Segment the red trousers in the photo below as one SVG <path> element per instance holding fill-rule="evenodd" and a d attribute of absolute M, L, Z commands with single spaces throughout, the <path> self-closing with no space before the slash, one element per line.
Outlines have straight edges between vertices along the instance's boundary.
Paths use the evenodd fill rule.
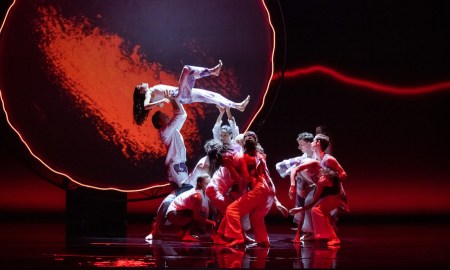
<path fill-rule="evenodd" d="M 336 195 L 332 195 L 321 198 L 314 206 L 311 210 L 311 214 L 313 226 L 314 230 L 315 238 L 324 238 L 333 239 L 337 238 L 335 231 L 331 223 L 331 211 L 339 207 L 341 203 L 340 194 Z"/>
<path fill-rule="evenodd" d="M 228 206 L 225 216 L 220 225 L 218 232 L 226 237 L 234 239 L 243 239 L 243 231 L 241 222 L 241 218 L 249 213 L 251 227 L 252 227 L 255 239 L 258 242 L 269 242 L 269 240 L 265 223 L 264 218 L 268 212 L 267 207 L 271 194 L 270 190 L 267 185 L 261 181 L 256 184 L 252 190 L 246 193 Z"/>

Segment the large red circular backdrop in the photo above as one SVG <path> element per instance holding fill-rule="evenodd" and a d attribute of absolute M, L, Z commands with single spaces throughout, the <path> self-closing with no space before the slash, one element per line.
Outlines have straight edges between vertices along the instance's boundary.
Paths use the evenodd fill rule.
<path fill-rule="evenodd" d="M 28 1 L 15 1 L 6 19 L 0 38 L 0 89 L 10 123 L 18 131 L 33 153 L 52 169 L 84 184 L 102 188 L 115 188 L 127 191 L 146 188 L 154 184 L 165 182 L 164 167 L 165 150 L 149 120 L 141 127 L 132 124 L 132 92 L 135 85 L 144 82 L 176 85 L 182 65 L 215 66 L 220 58 L 225 63 L 220 76 L 200 79 L 195 86 L 221 93 L 233 100 L 240 101 L 251 94 L 251 101 L 245 112 L 232 111 L 242 129 L 247 126 L 260 106 L 271 76 L 272 64 L 273 37 L 268 14 L 262 1 L 157 1 L 139 0 L 85 1 L 72 0 Z M 191 169 L 204 153 L 202 146 L 212 135 L 211 130 L 219 111 L 212 104 L 187 104 L 188 119 L 182 130 L 188 151 L 188 165 Z M 170 112 L 170 106 L 165 106 L 164 111 Z"/>

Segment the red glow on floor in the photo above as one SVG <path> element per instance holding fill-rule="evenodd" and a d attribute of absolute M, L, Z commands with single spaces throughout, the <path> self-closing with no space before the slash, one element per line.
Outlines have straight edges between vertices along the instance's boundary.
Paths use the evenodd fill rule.
<path fill-rule="evenodd" d="M 139 259 L 127 258 L 107 258 L 105 259 L 101 258 L 97 258 L 97 261 L 93 262 L 89 262 L 87 263 L 93 266 L 93 267 L 104 268 L 102 267 L 108 268 L 123 267 L 121 268 L 136 267 L 156 267 L 156 263 L 154 262 L 154 258 L 153 260 L 143 259 L 137 258 Z"/>
<path fill-rule="evenodd" d="M 425 94 L 433 92 L 446 90 L 450 89 L 450 82 L 440 82 L 428 85 L 420 86 L 409 87 L 405 87 L 393 86 L 370 81 L 349 76 L 327 67 L 318 65 L 286 71 L 284 75 L 285 79 L 291 79 L 300 77 L 305 75 L 309 75 L 315 73 L 321 73 L 332 77 L 342 82 L 359 87 L 366 88 L 372 90 L 386 93 L 390 94 L 401 95 L 412 95 Z M 273 80 L 277 80 L 281 77 L 277 74 L 273 75 Z"/>

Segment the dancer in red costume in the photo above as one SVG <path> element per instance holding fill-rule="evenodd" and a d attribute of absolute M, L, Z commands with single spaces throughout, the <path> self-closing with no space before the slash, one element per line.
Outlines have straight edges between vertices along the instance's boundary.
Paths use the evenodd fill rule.
<path fill-rule="evenodd" d="M 196 188 L 185 192 L 176 197 L 168 207 L 166 216 L 169 222 L 182 227 L 180 233 L 182 241 L 200 241 L 191 234 L 191 230 L 196 227 L 204 228 L 206 224 L 216 226 L 215 222 L 208 219 L 207 218 L 209 210 L 209 203 L 204 191 L 210 180 L 210 176 L 207 174 L 203 174 L 197 178 Z"/>
<path fill-rule="evenodd" d="M 215 244 L 225 244 L 228 246 L 233 246 L 245 243 L 241 221 L 241 217 L 247 214 L 250 214 L 250 222 L 257 244 L 264 246 L 269 246 L 270 244 L 264 219 L 275 199 L 275 189 L 268 172 L 265 160 L 265 155 L 258 143 L 256 134 L 251 131 L 247 131 L 244 135 L 244 154 L 237 156 L 239 163 L 243 182 L 251 186 L 251 190 L 235 201 L 228 206 L 225 216 L 220 225 L 218 231 L 218 236 L 215 240 Z"/>
<path fill-rule="evenodd" d="M 312 201 L 307 203 L 303 206 L 294 208 L 288 211 L 293 215 L 299 212 L 311 209 L 311 215 L 313 223 L 314 234 L 307 240 L 322 239 L 328 239 L 328 246 L 340 245 L 340 241 L 332 225 L 331 218 L 331 211 L 341 206 L 343 190 L 341 181 L 346 179 L 347 175 L 343 168 L 334 157 L 325 153 L 329 141 L 328 137 L 322 134 L 315 135 L 315 137 L 311 146 L 316 155 L 317 160 L 313 159 L 308 159 L 298 166 L 293 169 L 291 173 L 291 178 L 295 178 L 295 175 L 299 172 L 307 170 L 310 175 L 314 180 L 317 186 L 313 196 Z"/>

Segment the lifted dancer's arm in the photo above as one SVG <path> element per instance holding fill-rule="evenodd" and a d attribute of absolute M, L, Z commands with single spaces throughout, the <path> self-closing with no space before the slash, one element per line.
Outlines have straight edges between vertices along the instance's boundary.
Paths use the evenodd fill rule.
<path fill-rule="evenodd" d="M 219 109 L 219 114 L 214 126 L 212 130 L 213 136 L 214 139 L 219 140 L 220 140 L 220 130 L 222 122 L 222 119 L 225 112 L 225 109 L 217 105 L 215 106 Z"/>
<path fill-rule="evenodd" d="M 230 125 L 232 132 L 232 138 L 234 141 L 239 134 L 239 129 L 236 123 L 235 119 L 231 113 L 230 107 L 226 107 L 225 109 L 227 116 L 229 125 Z"/>
<path fill-rule="evenodd" d="M 172 105 L 174 114 L 170 121 L 164 130 L 163 133 L 167 135 L 172 133 L 176 129 L 181 130 L 182 127 L 187 117 L 187 114 L 183 106 L 178 100 L 171 98 L 170 97 L 170 101 Z"/>
<path fill-rule="evenodd" d="M 152 90 L 152 88 L 147 88 L 145 92 L 144 107 L 145 110 L 149 110 L 158 105 L 161 107 L 162 107 L 164 103 L 168 103 L 170 102 L 169 98 L 166 97 L 162 99 L 155 101 L 153 101 L 154 99 L 155 94 L 154 93 L 155 90 Z M 147 85 L 146 83 L 145 85 Z"/>
<path fill-rule="evenodd" d="M 150 110 L 154 107 L 160 105 L 158 106 L 162 107 L 164 103 L 169 103 L 170 101 L 169 99 L 165 98 L 162 99 L 154 102 L 150 102 L 151 100 L 149 99 L 148 101 L 147 98 L 144 102 L 144 107 L 146 110 Z"/>

